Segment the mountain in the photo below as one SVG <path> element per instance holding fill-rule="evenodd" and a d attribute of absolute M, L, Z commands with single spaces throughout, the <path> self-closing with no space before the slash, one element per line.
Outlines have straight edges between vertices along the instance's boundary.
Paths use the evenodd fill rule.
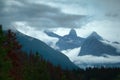
<path fill-rule="evenodd" d="M 59 65 L 64 69 L 68 68 L 69 69 L 76 69 L 77 67 L 70 61 L 68 57 L 67 57 L 63 54 L 53 49 L 41 41 L 37 39 L 31 37 L 23 34 L 19 32 L 15 33 L 17 34 L 17 38 L 19 42 L 23 45 L 23 48 L 21 48 L 25 51 L 30 52 L 31 49 L 32 52 L 36 52 L 36 51 L 40 53 L 43 57 L 45 59 L 49 61 L 55 65 Z"/>
<path fill-rule="evenodd" d="M 58 42 L 56 44 L 59 48 L 60 51 L 63 50 L 71 49 L 80 47 L 82 44 L 84 40 L 84 38 L 78 37 L 76 31 L 73 29 L 71 29 L 68 35 L 66 35 L 60 38 Z"/>
<path fill-rule="evenodd" d="M 68 35 L 65 36 L 69 36 L 71 38 L 76 38 L 77 36 L 77 34 L 75 30 L 73 29 L 71 29 Z"/>
<path fill-rule="evenodd" d="M 99 34 L 98 36 L 97 32 L 93 31 L 88 37 L 88 38 L 93 37 L 94 37 L 99 40 L 103 40 L 103 39 Z"/>
<path fill-rule="evenodd" d="M 51 37 L 55 37 L 59 39 L 57 43 L 56 44 L 57 47 L 59 47 L 58 51 L 59 50 L 60 51 L 70 49 L 77 48 L 81 46 L 84 40 L 84 38 L 78 37 L 76 31 L 73 29 L 71 29 L 68 35 L 60 36 L 52 32 L 47 32 L 45 31 L 46 34 Z"/>
<path fill-rule="evenodd" d="M 118 53 L 116 47 L 113 46 L 109 44 L 102 42 L 104 41 L 108 41 L 104 39 L 96 32 L 95 31 L 90 34 L 87 38 L 78 37 L 75 30 L 73 29 L 71 29 L 68 35 L 60 36 L 52 32 L 49 32 L 49 35 L 47 32 L 47 35 L 53 37 L 57 37 L 59 39 L 57 43 L 56 42 L 56 46 L 60 47 L 59 48 L 58 50 L 60 51 L 69 49 L 73 49 L 79 47 L 81 47 L 81 49 L 78 55 L 78 56 L 89 55 L 100 56 L 104 56 L 105 54 L 109 55 L 113 55 L 117 56 L 115 55 L 120 55 L 120 53 Z M 119 42 L 111 42 L 114 44 L 119 44 Z"/>
<path fill-rule="evenodd" d="M 80 50 L 79 56 L 86 55 L 102 56 L 105 54 L 112 55 L 120 55 L 120 54 L 116 52 L 116 48 L 110 45 L 106 44 L 101 41 L 104 39 L 95 32 L 94 32 L 89 36 L 87 37 L 81 47 L 81 52 Z"/>

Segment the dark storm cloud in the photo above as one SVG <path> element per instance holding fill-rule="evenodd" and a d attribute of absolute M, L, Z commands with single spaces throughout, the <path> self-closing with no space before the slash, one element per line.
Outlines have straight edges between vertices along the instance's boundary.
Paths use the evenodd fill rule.
<path fill-rule="evenodd" d="M 15 22 L 20 22 L 24 21 L 24 22 L 28 23 L 29 26 L 32 26 L 38 28 L 43 28 L 58 27 L 79 27 L 82 23 L 82 19 L 84 19 L 87 17 L 84 15 L 74 15 L 66 14 L 61 12 L 60 9 L 48 6 L 49 5 L 39 4 L 31 3 L 27 1 L 21 0 L 22 1 L 14 0 L 0 0 L 0 11 L 1 9 L 0 14 L 0 23 L 4 25 L 4 28 L 8 26 Z M 80 21 L 79 23 L 78 23 L 75 22 Z M 78 24 L 80 25 L 78 26 L 77 24 Z"/>

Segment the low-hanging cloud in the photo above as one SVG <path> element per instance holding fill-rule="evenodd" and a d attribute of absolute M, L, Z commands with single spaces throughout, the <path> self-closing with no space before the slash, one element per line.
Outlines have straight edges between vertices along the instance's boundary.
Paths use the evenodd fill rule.
<path fill-rule="evenodd" d="M 95 66 L 99 65 L 100 67 L 102 65 L 103 66 L 108 64 L 112 66 L 114 64 L 119 64 L 118 66 L 120 66 L 120 61 L 120 56 L 111 56 L 111 55 L 97 56 L 90 55 L 78 56 L 78 55 L 81 49 L 82 48 L 74 48 L 76 49 L 71 49 L 62 51 L 62 53 L 63 53 L 70 58 L 70 60 L 80 67 L 82 68 Z"/>

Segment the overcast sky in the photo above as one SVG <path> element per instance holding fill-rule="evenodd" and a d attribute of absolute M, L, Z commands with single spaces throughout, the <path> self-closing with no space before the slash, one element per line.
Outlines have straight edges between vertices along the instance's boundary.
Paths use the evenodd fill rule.
<path fill-rule="evenodd" d="M 107 38 L 112 40 L 116 39 L 115 40 L 119 41 L 120 39 L 120 32 L 119 34 L 120 28 L 120 0 L 0 0 L 0 24 L 3 24 L 4 28 L 5 29 L 10 28 L 14 29 L 14 27 L 20 26 L 27 25 L 32 28 L 39 29 L 37 30 L 46 29 L 56 29 L 56 31 L 63 29 L 67 29 L 74 28 L 77 30 L 81 29 L 85 31 L 82 31 L 87 33 L 91 31 L 95 31 Z M 78 35 L 83 33 L 80 33 L 78 30 Z M 66 34 L 68 30 L 63 32 L 64 34 L 66 31 Z"/>

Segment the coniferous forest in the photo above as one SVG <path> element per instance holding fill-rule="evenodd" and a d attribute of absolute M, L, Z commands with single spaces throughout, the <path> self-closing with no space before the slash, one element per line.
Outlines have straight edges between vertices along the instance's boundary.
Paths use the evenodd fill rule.
<path fill-rule="evenodd" d="M 5 32 L 2 30 L 2 26 L 0 24 L 0 80 L 120 80 L 120 68 L 103 68 L 105 67 L 97 68 L 89 68 L 85 69 L 69 70 L 62 69 L 60 66 L 55 66 L 51 63 L 48 61 L 44 60 L 40 54 L 38 52 L 34 53 L 30 51 L 29 53 L 22 51 L 22 49 L 21 49 L 23 46 L 17 40 L 16 34 L 10 30 L 9 30 Z"/>

